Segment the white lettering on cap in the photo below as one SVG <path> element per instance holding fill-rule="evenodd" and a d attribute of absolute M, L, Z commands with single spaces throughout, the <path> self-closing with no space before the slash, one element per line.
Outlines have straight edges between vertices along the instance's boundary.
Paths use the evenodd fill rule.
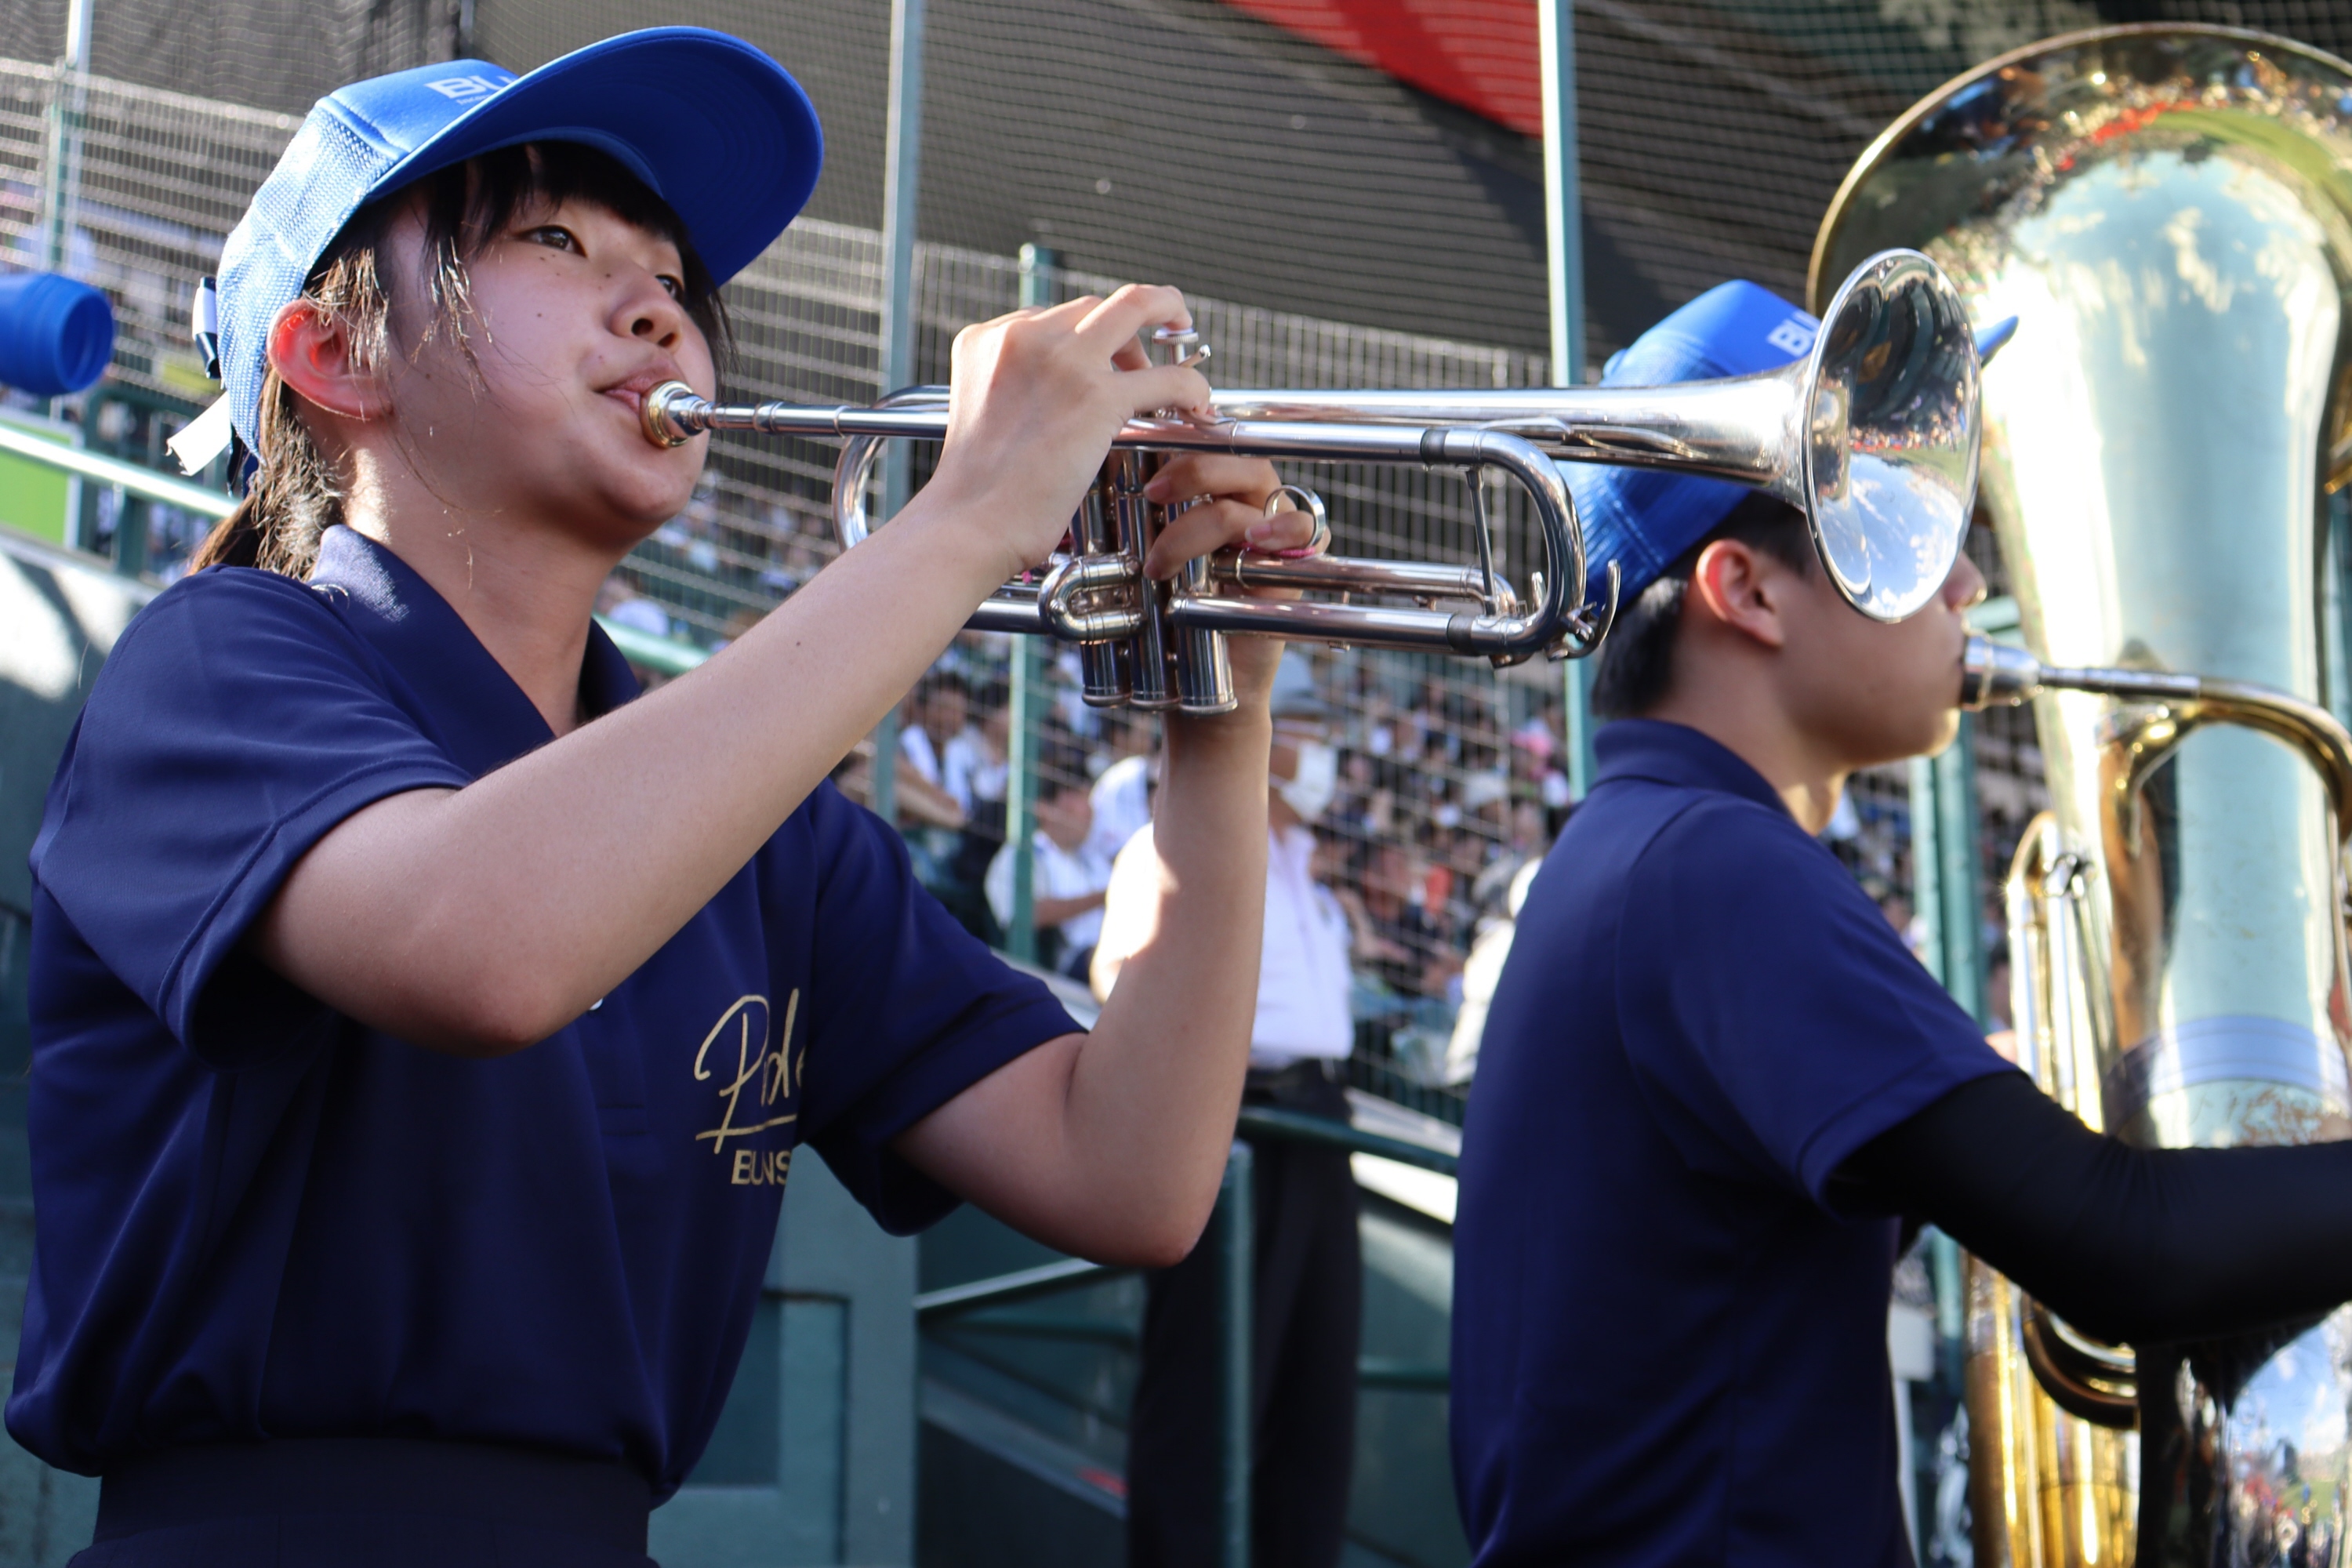
<path fill-rule="evenodd" d="M 425 85 L 456 102 L 472 102 L 493 96 L 509 83 L 477 74 L 464 76 L 436 79 Z"/>
<path fill-rule="evenodd" d="M 1812 345 L 1819 329 L 1795 315 L 1791 315 L 1777 326 L 1767 337 L 1767 343 L 1794 357 L 1807 353 Z"/>

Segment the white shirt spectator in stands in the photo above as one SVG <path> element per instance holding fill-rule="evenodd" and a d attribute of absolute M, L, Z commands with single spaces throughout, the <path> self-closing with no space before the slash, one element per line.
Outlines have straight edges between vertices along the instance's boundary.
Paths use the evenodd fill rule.
<path fill-rule="evenodd" d="M 968 816 L 974 812 L 976 799 L 982 796 L 1001 802 L 1003 795 L 1003 778 L 1004 764 L 991 758 L 985 739 L 977 725 L 968 725 L 947 742 L 940 757 L 941 786 L 959 802 Z M 995 788 L 992 795 L 986 786 L 992 763 L 995 773 Z"/>
<path fill-rule="evenodd" d="M 908 724 L 901 727 L 898 742 L 901 757 L 926 783 L 944 788 L 940 758 L 928 733 L 917 725 Z"/>
<path fill-rule="evenodd" d="M 1089 839 L 1074 850 L 1064 850 L 1041 828 L 1033 835 L 1032 896 L 1035 899 L 1061 899 L 1080 897 L 1105 889 L 1114 878 L 1111 859 L 1095 850 Z M 1013 853 L 1009 844 L 997 850 L 984 876 L 983 889 L 991 910 L 1000 926 L 1009 926 L 1013 911 Z M 1104 925 L 1104 910 L 1097 906 L 1056 927 L 1067 953 L 1092 948 L 1098 940 Z"/>
<path fill-rule="evenodd" d="M 654 636 L 667 637 L 671 632 L 670 618 L 655 601 L 640 596 L 623 599 L 607 612 L 608 617 L 617 624 Z"/>
<path fill-rule="evenodd" d="M 1489 1006 L 1514 940 L 1517 918 L 1543 861 L 1540 857 L 1529 860 L 1515 874 L 1507 892 L 1505 916 L 1483 924 L 1467 958 L 1461 979 L 1463 997 L 1446 1054 L 1444 1082 L 1454 1085 L 1467 1084 L 1475 1075 Z"/>
<path fill-rule="evenodd" d="M 1089 795 L 1094 824 L 1087 842 L 1090 849 L 1114 859 L 1135 835 L 1150 822 L 1150 758 L 1136 754 L 1111 764 L 1094 783 Z"/>
<path fill-rule="evenodd" d="M 1302 827 L 1270 835 L 1265 917 L 1250 1062 L 1253 1068 L 1277 1069 L 1308 1058 L 1342 1059 L 1351 1054 L 1354 1027 L 1349 1007 L 1349 924 L 1336 898 L 1311 877 L 1315 836 Z M 1143 925 L 1155 905 L 1159 868 L 1147 826 L 1131 838 L 1116 861 L 1106 901 L 1102 941 L 1104 951 L 1125 956 L 1140 944 Z"/>

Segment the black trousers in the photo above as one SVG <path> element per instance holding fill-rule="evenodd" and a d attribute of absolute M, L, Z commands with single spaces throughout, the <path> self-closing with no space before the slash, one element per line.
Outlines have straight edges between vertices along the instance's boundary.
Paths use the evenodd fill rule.
<path fill-rule="evenodd" d="M 1255 1217 L 1251 1561 L 1260 1568 L 1336 1568 L 1342 1550 L 1352 1462 L 1362 1299 L 1358 1196 L 1347 1153 L 1284 1142 L 1253 1141 Z M 1221 1556 L 1220 1388 L 1216 1313 L 1223 1269 L 1213 1236 L 1181 1264 L 1149 1276 L 1139 1374 L 1130 1425 L 1128 1474 L 1128 1534 L 1130 1568 L 1213 1568 Z M 1311 1063 L 1276 1074 L 1252 1073 L 1246 1101 L 1347 1121 L 1345 1092 Z"/>

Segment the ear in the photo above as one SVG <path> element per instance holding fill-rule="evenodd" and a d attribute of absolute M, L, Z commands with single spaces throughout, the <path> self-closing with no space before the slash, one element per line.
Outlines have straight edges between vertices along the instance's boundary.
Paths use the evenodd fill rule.
<path fill-rule="evenodd" d="M 1706 618 L 1764 647 L 1776 649 L 1785 646 L 1788 633 L 1786 616 L 1790 607 L 1790 575 L 1785 566 L 1762 552 L 1737 540 L 1718 539 L 1701 552 L 1686 592 L 1685 614 L 1694 604 Z"/>
<path fill-rule="evenodd" d="M 327 413 L 362 422 L 381 418 L 389 412 L 389 400 L 381 375 L 361 363 L 349 325 L 309 300 L 299 299 L 283 308 L 271 323 L 267 342 L 269 362 L 288 386 L 308 403 Z"/>

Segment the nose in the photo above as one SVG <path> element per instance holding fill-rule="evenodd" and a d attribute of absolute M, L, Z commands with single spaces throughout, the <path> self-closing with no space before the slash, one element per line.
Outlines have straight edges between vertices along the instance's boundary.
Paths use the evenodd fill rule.
<path fill-rule="evenodd" d="M 683 305 L 669 293 L 658 276 L 648 268 L 635 268 L 617 313 L 616 325 L 628 335 L 673 352 L 678 347 L 690 322 Z"/>
<path fill-rule="evenodd" d="M 1956 611 L 1964 610 L 1983 601 L 1987 595 L 1987 583 L 1981 571 L 1964 550 L 1955 561 L 1943 586 L 1942 596 L 1947 605 Z"/>

